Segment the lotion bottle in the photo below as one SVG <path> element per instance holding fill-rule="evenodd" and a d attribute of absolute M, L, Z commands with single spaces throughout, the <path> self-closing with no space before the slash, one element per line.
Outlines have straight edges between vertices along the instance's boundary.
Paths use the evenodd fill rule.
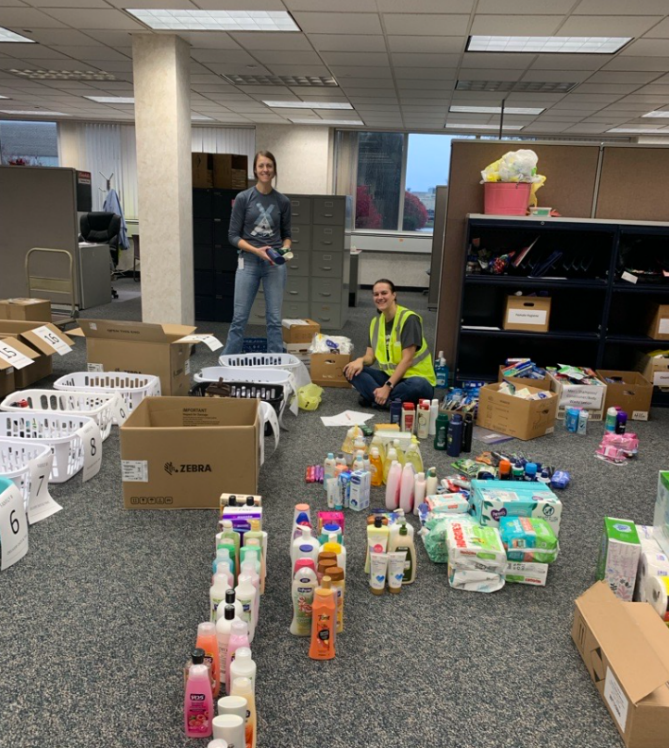
<path fill-rule="evenodd" d="M 412 512 L 414 496 L 415 471 L 412 463 L 407 461 L 402 471 L 400 490 L 400 498 L 399 505 L 406 515 Z"/>
<path fill-rule="evenodd" d="M 250 575 L 240 574 L 238 584 L 235 591 L 237 598 L 242 605 L 243 609 L 242 620 L 248 624 L 248 634 L 249 644 L 253 641 L 256 626 L 255 613 L 255 602 L 256 590 L 252 583 Z"/>
<path fill-rule="evenodd" d="M 406 551 L 405 570 L 402 584 L 408 584 L 414 582 L 416 575 L 416 554 L 413 533 L 413 528 L 405 522 L 400 525 L 398 533 L 392 535 L 390 551 Z"/>
<path fill-rule="evenodd" d="M 386 508 L 391 511 L 395 510 L 399 506 L 400 486 L 402 474 L 402 469 L 398 461 L 394 460 L 390 466 L 386 480 L 385 503 Z"/>
<path fill-rule="evenodd" d="M 371 479 L 370 481 L 372 486 L 381 486 L 383 483 L 383 465 L 378 448 L 376 447 L 372 447 L 369 460 L 370 464 Z"/>
<path fill-rule="evenodd" d="M 425 501 L 426 491 L 426 482 L 425 473 L 420 472 L 415 476 L 414 493 L 414 514 L 418 515 L 420 511 L 418 511 L 420 504 Z"/>
<path fill-rule="evenodd" d="M 438 484 L 437 472 L 435 467 L 430 467 L 427 472 L 426 485 L 426 496 L 431 496 L 437 494 Z"/>
<path fill-rule="evenodd" d="M 231 626 L 234 620 L 239 621 L 234 606 L 226 604 L 223 608 L 223 616 L 219 616 L 216 626 L 216 635 L 219 651 L 219 659 L 223 666 L 221 669 L 219 681 L 225 683 L 225 669 L 224 665 L 227 660 L 227 653 L 228 645 L 231 633 Z"/>
<path fill-rule="evenodd" d="M 308 554 L 302 552 L 301 549 L 305 545 L 316 551 L 316 556 L 320 549 L 320 545 L 318 539 L 313 537 L 311 527 L 304 526 L 299 528 L 299 532 L 295 537 L 292 543 L 290 556 L 291 560 L 291 568 L 293 568 L 296 560 L 298 558 Z"/>
<path fill-rule="evenodd" d="M 317 587 L 315 591 L 312 618 L 312 627 L 309 657 L 316 660 L 326 660 L 335 658 L 336 614 L 336 605 L 334 593 L 330 586 L 330 577 L 326 575 L 322 581 L 322 586 Z"/>
<path fill-rule="evenodd" d="M 310 565 L 311 559 L 297 560 L 295 572 L 293 576 L 292 589 L 293 616 L 290 628 L 290 633 L 297 636 L 307 636 L 311 635 L 312 611 L 315 590 L 318 586 L 318 581 L 316 573 Z"/>
<path fill-rule="evenodd" d="M 246 677 L 239 677 L 232 680 L 231 695 L 239 696 L 247 700 L 247 714 L 245 728 L 245 734 L 246 748 L 256 748 L 257 740 L 257 718 L 255 697 L 252 685 L 250 679 Z"/>
<path fill-rule="evenodd" d="M 250 646 L 248 638 L 248 624 L 244 621 L 233 621 L 231 627 L 231 632 L 228 644 L 225 667 L 225 677 L 226 691 L 229 695 L 231 686 L 230 673 L 230 666 L 235 658 L 237 649 Z"/>
<path fill-rule="evenodd" d="M 257 670 L 256 664 L 252 658 L 252 651 L 250 648 L 242 647 L 237 650 L 235 659 L 231 666 L 231 677 L 233 684 L 236 678 L 244 677 L 249 679 L 255 696 L 255 686 Z"/>
<path fill-rule="evenodd" d="M 385 553 L 388 549 L 388 544 L 390 533 L 389 527 L 383 524 L 383 517 L 377 515 L 374 519 L 374 523 L 367 526 L 367 552 L 365 568 L 365 573 L 369 574 L 370 568 L 370 553 Z"/>
<path fill-rule="evenodd" d="M 205 654 L 205 662 L 211 663 L 211 681 L 213 684 L 213 697 L 217 698 L 220 688 L 220 671 L 221 665 L 219 655 L 219 647 L 216 632 L 216 625 L 211 622 L 206 622 L 198 624 L 198 629 L 196 643 L 196 647 L 204 650 Z"/>

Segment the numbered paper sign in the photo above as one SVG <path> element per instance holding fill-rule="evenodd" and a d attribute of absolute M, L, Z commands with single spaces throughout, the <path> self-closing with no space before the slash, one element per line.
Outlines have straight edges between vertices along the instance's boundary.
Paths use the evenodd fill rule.
<path fill-rule="evenodd" d="M 72 349 L 57 333 L 46 326 L 43 326 L 33 329 L 32 332 L 54 348 L 61 356 L 71 352 Z"/>
<path fill-rule="evenodd" d="M 130 414 L 128 404 L 120 393 L 117 392 L 114 402 L 112 406 L 114 423 L 121 425 L 126 421 Z"/>
<path fill-rule="evenodd" d="M 202 342 L 210 348 L 210 350 L 215 351 L 223 347 L 223 343 L 214 336 L 210 334 L 190 334 L 176 341 L 178 343 L 197 343 Z"/>
<path fill-rule="evenodd" d="M 10 481 L 4 478 L 0 478 L 0 571 L 6 570 L 26 555 L 28 548 L 28 525 L 22 496 L 18 488 Z"/>
<path fill-rule="evenodd" d="M 34 362 L 10 344 L 4 340 L 0 340 L 0 358 L 16 369 L 22 369 Z"/>
<path fill-rule="evenodd" d="M 100 471 L 102 456 L 102 441 L 100 429 L 95 421 L 91 421 L 79 429 L 77 433 L 82 440 L 84 454 L 83 477 L 84 482 L 95 476 Z"/>
<path fill-rule="evenodd" d="M 55 502 L 48 489 L 48 484 L 54 458 L 53 453 L 50 452 L 42 457 L 35 458 L 28 463 L 30 483 L 30 491 L 28 505 L 28 520 L 31 525 L 48 517 L 61 510 L 62 506 Z"/>

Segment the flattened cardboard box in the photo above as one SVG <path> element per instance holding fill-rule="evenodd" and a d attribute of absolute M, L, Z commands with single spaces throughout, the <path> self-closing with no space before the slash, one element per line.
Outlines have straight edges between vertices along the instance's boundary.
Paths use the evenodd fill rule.
<path fill-rule="evenodd" d="M 256 494 L 260 459 L 261 416 L 258 401 L 232 398 L 149 397 L 144 399 L 120 429 L 124 507 L 130 509 L 218 508 L 221 492 L 228 492 L 247 495 Z"/>
<path fill-rule="evenodd" d="M 29 321 L 0 320 L 0 337 L 15 337 L 39 354 L 31 365 L 19 370 L 15 370 L 15 383 L 16 389 L 23 389 L 51 374 L 53 369 L 52 362 L 52 357 L 57 350 L 33 331 L 38 328 L 45 327 L 59 337 L 70 346 L 74 345 L 73 341 L 65 334 L 49 323 Z"/>
<path fill-rule="evenodd" d="M 653 385 L 642 375 L 638 372 L 611 370 L 597 370 L 596 374 L 607 386 L 604 410 L 608 410 L 609 407 L 618 406 L 627 413 L 630 420 L 648 421 L 653 391 Z M 607 378 L 619 378 L 623 381 L 619 383 L 605 382 Z"/>
<path fill-rule="evenodd" d="M 21 321 L 40 321 L 49 323 L 52 321 L 51 304 L 49 300 L 30 298 L 14 298 L 0 301 L 0 319 L 16 320 Z"/>
<path fill-rule="evenodd" d="M 554 432 L 557 404 L 557 398 L 554 393 L 542 391 L 531 387 L 526 388 L 532 393 L 542 392 L 549 396 L 545 399 L 537 400 L 528 400 L 499 393 L 499 384 L 489 384 L 480 389 L 477 423 L 481 427 L 524 440 L 528 440 Z"/>
<path fill-rule="evenodd" d="M 350 362 L 350 355 L 318 353 L 311 355 L 310 373 L 312 382 L 322 387 L 351 388 L 351 384 L 346 378 L 343 371 L 346 364 Z"/>
<path fill-rule="evenodd" d="M 88 371 L 122 371 L 132 373 L 157 375 L 161 381 L 161 390 L 164 395 L 187 395 L 190 387 L 190 372 L 189 361 L 192 344 L 175 342 L 196 331 L 195 327 L 186 325 L 158 324 L 109 320 L 90 320 L 82 319 L 80 328 L 69 332 L 73 336 L 86 338 Z"/>
<path fill-rule="evenodd" d="M 649 603 L 620 602 L 614 595 L 605 582 L 597 582 L 576 600 L 572 638 L 627 748 L 666 748 L 669 742 L 669 629 Z"/>

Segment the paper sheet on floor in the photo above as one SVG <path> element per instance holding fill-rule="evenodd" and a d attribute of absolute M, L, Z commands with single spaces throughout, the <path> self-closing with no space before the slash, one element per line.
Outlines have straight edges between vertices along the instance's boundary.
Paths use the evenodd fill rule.
<path fill-rule="evenodd" d="M 328 417 L 321 416 L 321 420 L 324 426 L 330 427 L 343 426 L 349 427 L 356 425 L 363 425 L 375 415 L 356 411 L 347 410 L 337 415 Z"/>

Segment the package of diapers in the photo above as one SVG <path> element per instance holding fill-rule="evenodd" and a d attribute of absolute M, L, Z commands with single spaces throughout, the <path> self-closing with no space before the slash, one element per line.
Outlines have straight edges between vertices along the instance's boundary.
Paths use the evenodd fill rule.
<path fill-rule="evenodd" d="M 499 529 L 502 541 L 509 561 L 547 564 L 552 562 L 558 557 L 558 541 L 552 528 L 546 520 L 542 519 L 523 517 L 501 517 Z"/>
<path fill-rule="evenodd" d="M 504 575 L 506 567 L 506 554 L 497 528 L 480 526 L 473 518 L 464 515 L 460 517 L 451 517 L 446 529 L 446 541 L 449 563 L 449 582 L 452 587 L 469 591 L 492 592 L 504 587 Z"/>

